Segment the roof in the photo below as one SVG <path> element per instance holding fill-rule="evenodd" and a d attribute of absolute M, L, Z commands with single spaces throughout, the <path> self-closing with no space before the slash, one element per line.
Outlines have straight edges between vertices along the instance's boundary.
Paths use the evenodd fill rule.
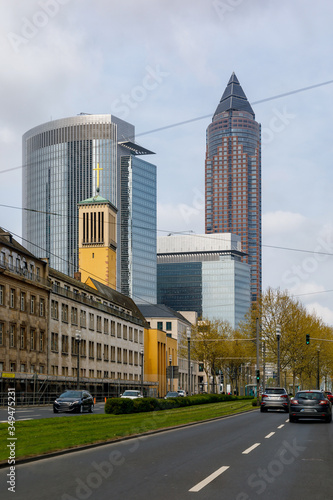
<path fill-rule="evenodd" d="M 155 154 L 155 153 L 143 147 L 132 141 L 128 140 L 126 140 L 118 142 L 119 145 L 124 147 L 130 150 L 133 155 L 140 155 Z"/>
<path fill-rule="evenodd" d="M 234 72 L 233 72 L 231 76 L 227 86 L 223 94 L 219 104 L 214 114 L 214 117 L 219 114 L 226 111 L 244 111 L 250 113 L 255 118 L 254 112 Z"/>
<path fill-rule="evenodd" d="M 41 261 L 41 259 L 37 257 L 20 244 L 13 238 L 11 233 L 7 231 L 2 228 L 0 228 L 0 243 L 1 243 L 25 255 L 38 260 Z"/>
<path fill-rule="evenodd" d="M 117 210 L 117 208 L 108 200 L 104 198 L 97 194 L 95 196 L 79 202 L 78 205 L 100 204 L 107 204 L 111 206 L 116 212 Z"/>
<path fill-rule="evenodd" d="M 131 298 L 106 285 L 105 285 L 94 279 L 90 277 L 90 280 L 95 287 L 98 292 L 106 297 L 109 301 L 118 305 L 124 308 L 133 311 L 134 316 L 141 318 L 146 324 L 146 321 L 140 309 Z"/>
<path fill-rule="evenodd" d="M 147 305 L 143 304 L 139 304 L 138 307 L 145 318 L 176 318 L 190 325 L 191 324 L 183 315 L 176 311 L 163 304 L 149 304 Z"/>

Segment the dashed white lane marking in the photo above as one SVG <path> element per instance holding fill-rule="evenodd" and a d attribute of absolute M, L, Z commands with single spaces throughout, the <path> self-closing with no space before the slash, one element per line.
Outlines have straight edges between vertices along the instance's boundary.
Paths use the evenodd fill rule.
<path fill-rule="evenodd" d="M 276 433 L 274 432 L 272 432 L 267 435 L 264 437 L 267 439 L 271 437 Z"/>
<path fill-rule="evenodd" d="M 276 428 L 280 429 L 283 428 L 285 424 L 281 424 L 281 425 Z"/>
<path fill-rule="evenodd" d="M 223 466 L 220 468 L 205 479 L 193 487 L 188 491 L 192 492 L 197 492 L 199 491 L 216 478 L 224 472 L 230 467 L 228 466 Z"/>
<path fill-rule="evenodd" d="M 241 453 L 243 454 L 247 454 L 251 452 L 253 450 L 260 445 L 260 443 L 256 443 Z"/>

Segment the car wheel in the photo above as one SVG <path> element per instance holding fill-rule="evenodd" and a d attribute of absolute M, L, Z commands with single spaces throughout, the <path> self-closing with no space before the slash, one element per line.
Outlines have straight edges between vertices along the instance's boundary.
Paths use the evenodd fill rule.
<path fill-rule="evenodd" d="M 260 412 L 266 412 L 267 411 L 266 408 L 262 407 L 260 407 Z"/>
<path fill-rule="evenodd" d="M 53 409 L 53 413 L 58 413 L 58 410 L 54 408 Z"/>
<path fill-rule="evenodd" d="M 332 415 L 328 415 L 325 419 L 326 424 L 327 423 L 330 423 L 332 420 Z"/>
<path fill-rule="evenodd" d="M 297 421 L 297 419 L 295 417 L 291 416 L 289 416 L 289 421 L 292 423 L 296 423 Z"/>
<path fill-rule="evenodd" d="M 89 411 L 91 414 L 94 410 L 94 406 L 95 405 L 91 404 L 89 410 Z"/>
<path fill-rule="evenodd" d="M 80 406 L 79 412 L 82 413 L 83 413 L 84 409 L 82 403 Z"/>

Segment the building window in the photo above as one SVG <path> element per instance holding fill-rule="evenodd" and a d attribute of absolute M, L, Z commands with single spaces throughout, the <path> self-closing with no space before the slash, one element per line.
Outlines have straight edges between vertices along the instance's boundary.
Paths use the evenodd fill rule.
<path fill-rule="evenodd" d="M 102 331 L 102 320 L 101 316 L 97 315 L 97 332 L 101 333 Z"/>
<path fill-rule="evenodd" d="M 4 286 L 2 285 L 0 285 L 0 305 L 4 305 Z"/>
<path fill-rule="evenodd" d="M 123 352 L 123 363 L 126 364 L 127 364 L 127 349 L 124 349 Z"/>
<path fill-rule="evenodd" d="M 115 321 L 111 320 L 111 336 L 115 336 Z"/>
<path fill-rule="evenodd" d="M 62 335 L 62 353 L 64 354 L 68 354 L 68 336 L 66 335 Z"/>
<path fill-rule="evenodd" d="M 42 330 L 40 333 L 39 351 L 42 352 L 43 352 L 44 348 L 44 333 Z"/>
<path fill-rule="evenodd" d="M 16 364 L 15 362 L 11 362 L 10 365 L 10 372 L 15 372 L 16 370 Z"/>
<path fill-rule="evenodd" d="M 133 365 L 133 351 L 129 351 L 129 364 L 132 365 Z"/>
<path fill-rule="evenodd" d="M 53 300 L 51 300 L 51 318 L 54 319 L 58 320 L 59 316 L 59 305 L 57 301 Z"/>
<path fill-rule="evenodd" d="M 117 348 L 117 363 L 121 363 L 122 361 L 122 357 L 121 348 Z"/>
<path fill-rule="evenodd" d="M 104 345 L 104 361 L 109 361 L 109 346 L 105 344 Z"/>
<path fill-rule="evenodd" d="M 104 371 L 104 378 L 108 378 L 109 376 L 109 372 L 108 371 Z"/>
<path fill-rule="evenodd" d="M 43 298 L 41 298 L 40 301 L 40 317 L 44 317 L 45 313 L 45 302 Z"/>
<path fill-rule="evenodd" d="M 40 374 L 44 374 L 44 365 L 40 365 L 39 368 L 39 372 Z"/>
<path fill-rule="evenodd" d="M 68 376 L 68 367 L 62 367 L 62 376 Z"/>
<path fill-rule="evenodd" d="M 62 322 L 68 323 L 68 305 L 64 304 L 62 304 Z"/>
<path fill-rule="evenodd" d="M 15 330 L 15 325 L 10 325 L 9 338 L 9 346 L 12 348 L 16 347 Z"/>
<path fill-rule="evenodd" d="M 30 350 L 35 350 L 36 348 L 36 333 L 34 329 L 31 329 L 30 332 Z"/>
<path fill-rule="evenodd" d="M 90 359 L 94 359 L 94 343 L 93 341 L 89 341 L 89 357 Z"/>
<path fill-rule="evenodd" d="M 111 362 L 115 362 L 115 346 L 111 346 Z"/>
<path fill-rule="evenodd" d="M 89 313 L 89 328 L 90 330 L 94 330 L 94 315 L 91 313 Z"/>
<path fill-rule="evenodd" d="M 133 341 L 133 327 L 129 327 L 129 341 Z"/>
<path fill-rule="evenodd" d="M 72 307 L 71 310 L 71 324 L 74 325 L 78 325 L 78 309 L 76 307 Z"/>
<path fill-rule="evenodd" d="M 117 323 L 117 338 L 121 338 L 122 334 L 122 325 L 119 323 Z"/>
<path fill-rule="evenodd" d="M 123 339 L 126 340 L 127 340 L 127 332 L 128 330 L 126 325 L 123 325 Z"/>
<path fill-rule="evenodd" d="M 163 322 L 158 321 L 157 324 L 157 329 L 162 330 L 163 330 Z"/>
<path fill-rule="evenodd" d="M 51 332 L 51 351 L 56 352 L 58 352 L 58 333 Z"/>
<path fill-rule="evenodd" d="M 86 311 L 82 310 L 80 312 L 80 327 L 82 328 L 86 328 Z"/>
<path fill-rule="evenodd" d="M 101 370 L 97 370 L 97 378 L 100 378 L 101 380 L 102 376 L 102 371 Z"/>
<path fill-rule="evenodd" d="M 172 329 L 172 323 L 170 322 L 166 322 L 166 329 L 167 331 L 171 331 Z"/>
<path fill-rule="evenodd" d="M 134 342 L 136 342 L 137 344 L 138 340 L 138 331 L 135 327 L 134 332 Z"/>
<path fill-rule="evenodd" d="M 36 297 L 33 295 L 31 295 L 30 304 L 30 312 L 31 314 L 35 314 L 35 307 Z"/>
<path fill-rule="evenodd" d="M 3 346 L 4 344 L 4 323 L 0 323 L 0 346 Z"/>
<path fill-rule="evenodd" d="M 10 289 L 10 308 L 14 308 L 15 306 L 15 289 Z"/>
<path fill-rule="evenodd" d="M 26 332 L 24 327 L 21 327 L 20 330 L 20 347 L 21 349 L 25 349 L 26 345 Z"/>
<path fill-rule="evenodd" d="M 20 303 L 20 309 L 21 311 L 25 311 L 25 304 L 26 296 L 25 292 L 21 292 Z"/>
<path fill-rule="evenodd" d="M 109 332 L 109 320 L 105 318 L 104 321 L 104 334 L 107 334 L 108 336 Z"/>
<path fill-rule="evenodd" d="M 21 363 L 20 367 L 20 371 L 21 373 L 25 373 L 26 371 L 26 365 L 22 363 Z"/>
<path fill-rule="evenodd" d="M 102 343 L 97 343 L 97 360 L 101 360 L 102 359 L 101 344 Z"/>

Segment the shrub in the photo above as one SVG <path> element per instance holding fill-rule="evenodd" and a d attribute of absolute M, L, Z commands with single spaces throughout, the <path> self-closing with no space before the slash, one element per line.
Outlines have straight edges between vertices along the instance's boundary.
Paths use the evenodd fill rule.
<path fill-rule="evenodd" d="M 130 399 L 124 398 L 125 399 L 119 398 L 111 398 L 106 401 L 105 408 L 105 413 L 118 415 L 119 414 L 126 414 L 133 413 L 134 411 L 134 401 Z"/>

